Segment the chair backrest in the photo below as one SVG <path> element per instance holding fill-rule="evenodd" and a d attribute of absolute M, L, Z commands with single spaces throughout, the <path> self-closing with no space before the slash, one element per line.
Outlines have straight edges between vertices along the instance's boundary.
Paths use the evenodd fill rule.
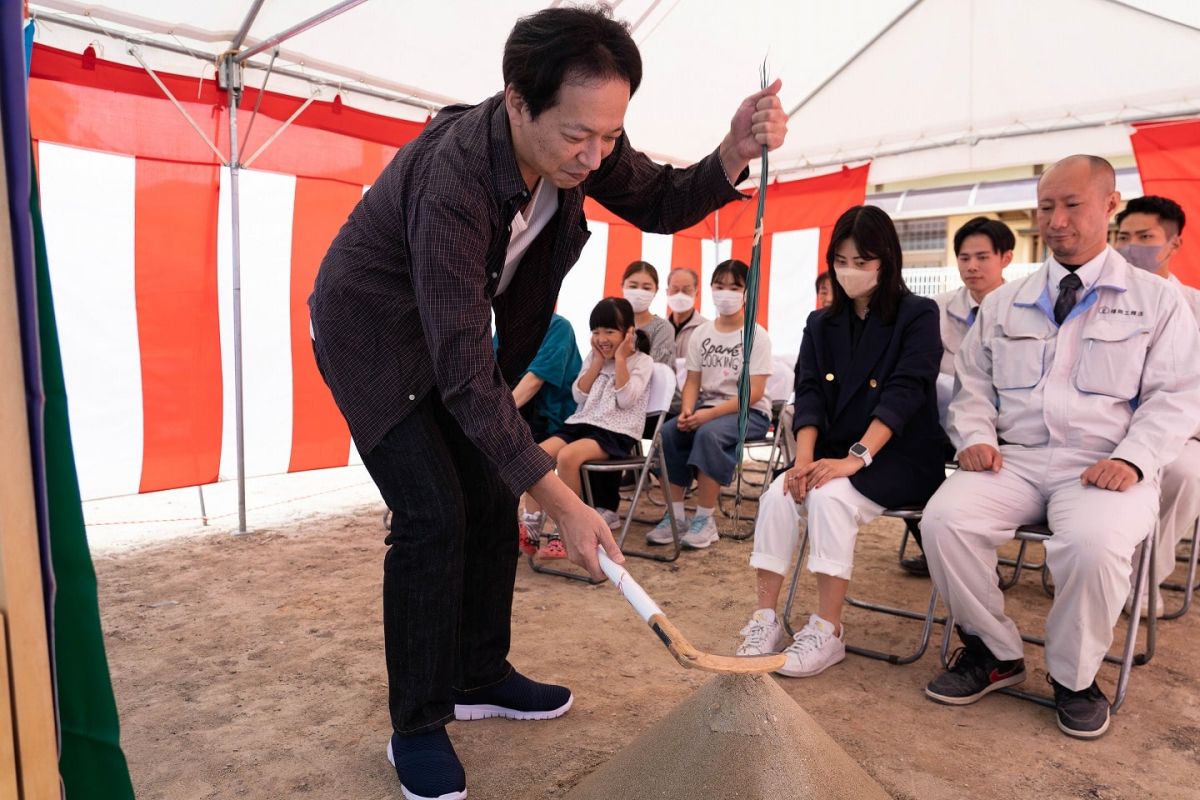
<path fill-rule="evenodd" d="M 789 396 L 794 389 L 794 374 L 793 365 L 785 359 L 774 356 L 772 364 L 773 368 L 772 373 L 768 379 L 765 391 L 767 396 L 776 403 Z"/>
<path fill-rule="evenodd" d="M 675 376 L 677 380 L 678 388 L 681 392 L 684 387 L 687 377 L 686 358 L 677 358 L 675 361 Z"/>
<path fill-rule="evenodd" d="M 653 366 L 653 372 L 647 388 L 648 396 L 647 415 L 657 415 L 669 409 L 676 390 L 676 374 L 674 369 L 670 366 L 656 362 Z"/>

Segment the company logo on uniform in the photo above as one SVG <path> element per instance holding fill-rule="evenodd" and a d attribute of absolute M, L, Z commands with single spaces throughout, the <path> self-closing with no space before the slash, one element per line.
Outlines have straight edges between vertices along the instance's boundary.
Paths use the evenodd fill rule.
<path fill-rule="evenodd" d="M 1098 313 L 1102 315 L 1116 315 L 1134 317 L 1141 317 L 1145 316 L 1145 312 L 1141 310 L 1118 308 L 1107 306 L 1099 306 Z"/>

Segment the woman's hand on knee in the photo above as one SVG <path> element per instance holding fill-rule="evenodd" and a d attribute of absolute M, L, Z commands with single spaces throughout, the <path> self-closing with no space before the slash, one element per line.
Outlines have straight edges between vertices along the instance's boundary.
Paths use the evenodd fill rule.
<path fill-rule="evenodd" d="M 822 459 L 815 462 L 810 466 L 807 483 L 809 491 L 820 488 L 832 480 L 839 478 L 849 478 L 863 468 L 864 462 L 857 457 L 849 456 L 841 459 Z"/>
<path fill-rule="evenodd" d="M 798 461 L 795 465 L 785 473 L 783 491 L 798 503 L 804 502 L 808 489 L 808 475 L 813 463 L 802 463 Z"/>

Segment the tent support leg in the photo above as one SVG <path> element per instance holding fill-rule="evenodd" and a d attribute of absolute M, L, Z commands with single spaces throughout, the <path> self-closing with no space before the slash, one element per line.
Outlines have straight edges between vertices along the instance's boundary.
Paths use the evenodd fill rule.
<path fill-rule="evenodd" d="M 232 311 L 233 317 L 236 462 L 238 505 L 238 534 L 247 533 L 245 490 L 244 420 L 242 343 L 240 223 L 239 165 L 237 118 L 237 107 L 240 100 L 242 88 L 242 67 L 227 56 L 220 63 L 219 73 L 227 93 L 229 114 L 230 156 L 228 164 L 230 171 L 230 187 L 232 270 Z"/>

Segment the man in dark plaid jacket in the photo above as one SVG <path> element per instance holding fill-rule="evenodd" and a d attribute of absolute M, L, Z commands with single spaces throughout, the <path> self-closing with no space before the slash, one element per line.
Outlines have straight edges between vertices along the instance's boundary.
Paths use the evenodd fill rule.
<path fill-rule="evenodd" d="M 534 442 L 509 390 L 531 361 L 547 329 L 562 281 L 589 237 L 582 206 L 586 195 L 642 229 L 667 234 L 693 225 L 717 207 L 743 196 L 733 188 L 762 146 L 781 145 L 787 125 L 775 85 L 742 101 L 720 148 L 687 170 L 658 165 L 633 149 L 623 129 L 627 103 L 641 80 L 641 58 L 625 26 L 601 11 L 559 7 L 519 20 L 506 43 L 503 66 L 505 91 L 477 105 L 444 108 L 417 139 L 401 149 L 353 211 L 324 258 L 309 302 L 318 364 L 349 426 L 363 460 L 393 514 L 384 571 L 384 628 L 393 737 L 388 749 L 407 797 L 465 797 L 465 777 L 445 731 L 447 721 L 495 716 L 543 720 L 564 714 L 573 700 L 569 689 L 529 681 L 506 661 L 517 554 L 517 497 L 528 491 L 557 522 L 571 558 L 598 578 L 597 545 L 618 562 L 623 560 L 606 524 L 555 476 L 553 460 Z M 500 347 L 493 354 L 490 318 L 493 310 Z"/>

